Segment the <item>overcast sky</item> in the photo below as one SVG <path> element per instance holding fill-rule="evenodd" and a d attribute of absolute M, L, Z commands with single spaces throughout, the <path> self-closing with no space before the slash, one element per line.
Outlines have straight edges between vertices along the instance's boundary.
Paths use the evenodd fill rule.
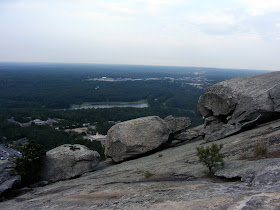
<path fill-rule="evenodd" d="M 0 0 L 0 61 L 49 62 L 64 62 L 120 64 L 167 65 L 184 66 L 217 67 L 280 70 L 280 0 Z"/>

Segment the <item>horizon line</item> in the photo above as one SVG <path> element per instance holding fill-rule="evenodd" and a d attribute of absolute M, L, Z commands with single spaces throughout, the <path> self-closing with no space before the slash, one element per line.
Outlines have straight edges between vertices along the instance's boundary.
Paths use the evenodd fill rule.
<path fill-rule="evenodd" d="M 86 65 L 110 65 L 129 66 L 137 66 L 156 67 L 167 67 L 186 68 L 193 68 L 216 69 L 235 70 L 239 70 L 258 71 L 280 71 L 280 70 L 262 69 L 256 69 L 240 68 L 224 67 L 220 67 L 200 66 L 193 66 L 173 65 L 165 65 L 145 64 L 124 64 L 108 63 L 104 63 L 84 62 L 64 62 L 44 61 L 0 61 L 0 65 L 1 63 L 5 63 L 26 64 L 59 64 Z"/>

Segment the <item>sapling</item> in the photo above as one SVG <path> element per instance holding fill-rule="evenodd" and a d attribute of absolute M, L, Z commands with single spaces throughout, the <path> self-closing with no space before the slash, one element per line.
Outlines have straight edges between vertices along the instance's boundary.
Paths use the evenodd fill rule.
<path fill-rule="evenodd" d="M 207 148 L 201 147 L 197 147 L 197 156 L 199 157 L 199 161 L 203 163 L 208 169 L 209 171 L 209 175 L 213 175 L 216 171 L 218 168 L 222 168 L 224 167 L 224 163 L 223 156 L 220 152 L 220 151 L 223 147 L 223 145 L 222 144 L 218 145 L 214 143 L 210 146 L 205 147 Z"/>

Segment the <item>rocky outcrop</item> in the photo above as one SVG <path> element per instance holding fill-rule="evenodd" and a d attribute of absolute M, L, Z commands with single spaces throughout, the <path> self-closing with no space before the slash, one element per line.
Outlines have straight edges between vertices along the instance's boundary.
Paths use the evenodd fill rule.
<path fill-rule="evenodd" d="M 251 183 L 256 186 L 261 185 L 269 185 L 280 184 L 280 165 L 279 158 L 276 158 L 272 159 L 265 159 L 253 161 L 235 161 L 231 163 L 227 163 L 224 169 L 222 169 L 216 172 L 215 175 L 221 177 L 229 178 L 229 179 L 238 177 L 244 182 Z"/>
<path fill-rule="evenodd" d="M 203 140 L 195 141 L 165 150 L 146 156 L 117 164 L 110 164 L 76 179 L 67 180 L 36 188 L 20 196 L 0 203 L 0 209 L 10 210 L 21 209 L 30 209 L 34 210 L 49 209 L 122 209 L 126 210 L 135 209 L 186 209 L 190 210 L 207 209 L 279 209 L 280 197 L 279 168 L 280 158 L 255 160 L 247 159 L 239 160 L 241 156 L 253 157 L 254 142 L 264 139 L 269 141 L 269 152 L 280 151 L 280 120 L 260 125 L 256 128 L 219 140 L 215 143 L 224 145 L 222 152 L 225 157 L 225 167 L 223 171 L 216 171 L 223 177 L 228 177 L 228 179 L 204 178 L 205 166 L 199 162 L 196 153 L 196 146 L 211 146 L 211 142 L 207 143 Z M 151 176 L 146 178 L 146 172 L 150 172 Z"/>
<path fill-rule="evenodd" d="M 189 118 L 187 117 L 174 117 L 170 115 L 170 116 L 165 117 L 164 120 L 168 125 L 171 130 L 171 132 L 174 136 L 179 133 L 181 132 L 191 125 L 191 122 Z"/>
<path fill-rule="evenodd" d="M 0 195 L 7 190 L 12 189 L 15 185 L 19 184 L 21 180 L 20 176 L 16 174 L 15 169 L 15 165 L 13 162 L 6 160 L 1 160 L 0 163 Z"/>
<path fill-rule="evenodd" d="M 171 130 L 166 122 L 160 118 L 156 116 L 149 117 L 145 117 L 127 121 L 117 124 L 110 128 L 107 135 L 105 150 L 105 155 L 110 158 L 115 162 L 119 162 L 139 156 L 156 149 L 168 142 Z"/>
<path fill-rule="evenodd" d="M 271 73 L 253 76 L 236 78 L 218 83 L 206 89 L 203 95 L 199 98 L 198 105 L 198 111 L 204 116 L 205 120 L 206 141 L 213 141 L 253 127 L 260 123 L 266 122 L 280 117 L 280 72 L 273 72 Z"/>
<path fill-rule="evenodd" d="M 72 145 L 66 144 L 61 146 L 60 146 L 51 150 L 47 152 L 44 161 L 44 168 L 42 173 L 42 177 L 44 180 L 53 181 L 63 180 L 71 178 L 76 177 L 90 171 L 93 171 L 98 164 L 100 155 L 95 151 L 89 150 L 86 146 L 76 144 Z"/>
<path fill-rule="evenodd" d="M 204 126 L 203 125 L 199 125 L 201 126 L 198 126 L 194 128 L 192 128 L 180 133 L 174 137 L 176 140 L 183 141 L 192 141 L 201 140 L 203 139 L 205 134 L 204 130 Z"/>

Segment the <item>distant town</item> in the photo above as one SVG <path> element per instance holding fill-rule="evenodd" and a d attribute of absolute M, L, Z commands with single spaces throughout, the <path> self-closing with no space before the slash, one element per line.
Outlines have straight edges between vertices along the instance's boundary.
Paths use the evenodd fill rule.
<path fill-rule="evenodd" d="M 185 84 L 188 84 L 202 90 L 204 85 L 209 85 L 212 80 L 207 79 L 207 77 L 199 74 L 201 74 L 204 72 L 196 72 L 193 74 L 197 75 L 194 77 L 188 77 L 176 78 L 172 77 L 146 78 L 111 78 L 109 77 L 93 78 L 86 79 L 89 81 L 93 81 L 112 82 L 116 82 L 135 81 L 152 81 L 161 80 L 180 81 L 186 81 Z M 97 90 L 100 87 L 96 87 Z M 199 75 L 201 76 L 198 76 Z"/>

